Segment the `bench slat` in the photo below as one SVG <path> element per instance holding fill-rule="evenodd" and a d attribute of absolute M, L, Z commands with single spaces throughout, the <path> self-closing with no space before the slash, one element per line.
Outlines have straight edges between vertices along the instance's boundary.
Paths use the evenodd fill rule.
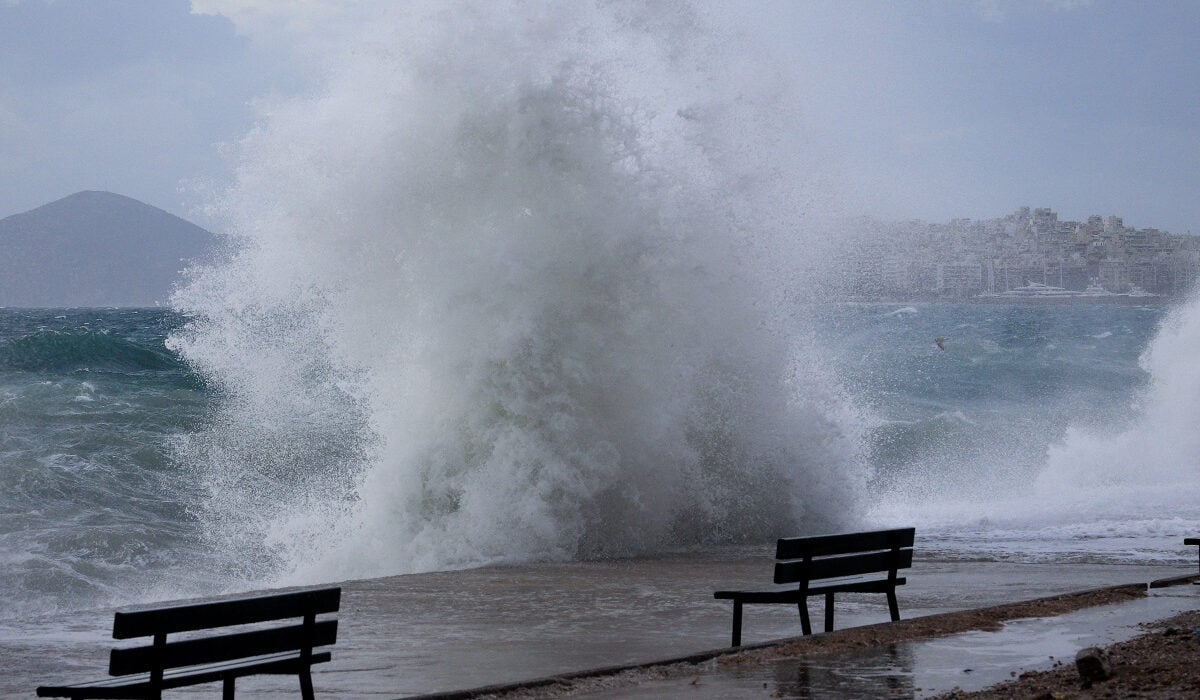
<path fill-rule="evenodd" d="M 306 646 L 307 635 L 303 624 L 222 635 L 165 643 L 160 652 L 151 645 L 111 650 L 109 675 L 119 676 L 148 672 L 156 665 L 165 669 L 229 661 L 235 659 L 300 650 Z M 337 620 L 325 620 L 315 623 L 312 629 L 311 646 L 322 646 L 334 644 L 336 640 Z"/>
<path fill-rule="evenodd" d="M 241 677 L 260 674 L 294 674 L 307 665 L 330 662 L 331 652 L 314 653 L 306 664 L 295 652 L 280 658 L 256 659 L 253 663 L 221 665 L 165 674 L 162 689 L 170 689 L 218 681 L 226 677 Z M 143 673 L 139 679 L 110 678 L 99 681 L 63 686 L 39 686 L 36 692 L 39 697 L 134 698 L 144 697 L 151 684 Z"/>
<path fill-rule="evenodd" d="M 774 582 L 778 584 L 852 576 L 889 571 L 891 569 L 911 568 L 914 553 L 909 549 L 903 549 L 818 559 L 810 561 L 798 561 L 780 562 L 775 565 Z"/>
<path fill-rule="evenodd" d="M 162 633 L 167 634 L 304 616 L 309 613 L 321 614 L 338 611 L 340 604 L 341 588 L 327 588 L 299 592 L 179 606 L 131 612 L 116 612 L 114 620 L 113 635 L 114 639 L 127 639 Z"/>
<path fill-rule="evenodd" d="M 896 529 L 796 538 L 782 538 L 778 540 L 776 559 L 797 559 L 807 556 L 822 556 L 897 548 L 913 547 L 915 538 L 915 528 Z"/>
<path fill-rule="evenodd" d="M 754 591 L 718 591 L 713 594 L 715 599 L 739 600 L 745 604 L 799 603 L 803 598 L 796 588 Z M 886 579 L 855 581 L 810 587 L 807 593 L 808 597 L 822 595 L 828 592 L 870 592 L 877 593 L 892 590 L 893 582 Z M 895 586 L 906 585 L 906 577 L 899 577 L 894 582 Z"/>

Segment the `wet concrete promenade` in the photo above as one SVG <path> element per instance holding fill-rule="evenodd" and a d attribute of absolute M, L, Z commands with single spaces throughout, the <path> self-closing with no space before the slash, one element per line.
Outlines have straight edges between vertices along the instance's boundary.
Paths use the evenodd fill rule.
<path fill-rule="evenodd" d="M 685 656 L 729 644 L 730 603 L 711 599 L 717 588 L 760 587 L 769 579 L 772 560 L 760 553 L 731 549 L 705 556 L 681 555 L 622 561 L 502 566 L 344 582 L 339 635 L 332 662 L 313 669 L 317 697 L 349 699 L 396 698 L 514 682 L 599 667 L 624 665 Z M 795 664 L 736 670 L 699 668 L 694 678 L 653 680 L 617 687 L 595 686 L 588 697 L 799 697 L 791 691 L 801 682 L 835 689 L 848 678 L 878 680 L 880 689 L 895 697 L 920 697 L 938 688 L 994 683 L 1040 658 L 1074 653 L 1084 639 L 1120 632 L 1140 621 L 1164 617 L 1187 606 L 1200 607 L 1200 588 L 1186 585 L 1143 601 L 1082 611 L 1058 618 L 1012 622 L 1001 632 L 977 633 L 828 658 L 802 668 Z M 904 618 L 982 607 L 1108 585 L 1141 582 L 1187 572 L 1185 567 L 1153 565 L 1039 564 L 918 560 L 899 596 Z M 32 697 L 37 684 L 99 678 L 106 670 L 113 611 L 101 610 L 0 624 L 0 654 L 6 669 L 0 684 L 2 697 Z M 751 606 L 745 616 L 744 643 L 751 644 L 798 635 L 798 620 L 791 606 Z M 837 628 L 887 621 L 883 595 L 839 597 Z M 297 698 L 295 677 L 239 680 L 238 689 L 255 698 Z M 169 697 L 212 697 L 218 685 L 170 692 Z M 846 697 L 871 693 L 869 686 L 845 687 Z"/>
<path fill-rule="evenodd" d="M 1045 670 L 1057 664 L 1072 665 L 1075 651 L 1088 646 L 1107 646 L 1145 632 L 1140 623 L 1166 618 L 1181 611 L 1200 609 L 1200 591 L 1182 586 L 1153 592 L 1145 598 L 1087 608 L 1055 616 L 1011 619 L 998 630 L 977 630 L 951 635 L 845 649 L 772 658 L 784 644 L 766 644 L 742 654 L 665 664 L 654 664 L 588 677 L 566 678 L 541 686 L 535 683 L 490 694 L 469 694 L 464 697 L 518 700 L 570 697 L 595 700 L 650 699 L 785 698 L 803 700 L 818 698 L 925 698 L 956 690 L 978 690 L 1009 680 L 1027 670 Z M 831 637 L 890 626 L 889 622 L 856 629 L 840 630 Z M 454 693 L 422 696 L 429 700 L 463 699 L 463 695 Z M 915 620 L 945 619 L 959 614 L 949 613 Z"/>

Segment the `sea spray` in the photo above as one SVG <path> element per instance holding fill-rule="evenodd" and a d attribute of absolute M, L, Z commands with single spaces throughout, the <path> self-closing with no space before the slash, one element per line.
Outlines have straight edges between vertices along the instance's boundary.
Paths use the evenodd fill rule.
<path fill-rule="evenodd" d="M 862 395 L 890 393 L 920 398 L 922 405 L 888 407 L 889 420 L 872 430 L 868 438 L 880 496 L 871 509 L 871 520 L 912 522 L 928 534 L 927 548 L 957 556 L 995 556 L 1024 560 L 1132 561 L 1178 558 L 1183 535 L 1200 527 L 1200 511 L 1187 493 L 1197 476 L 1198 445 L 1190 426 L 1195 423 L 1197 376 L 1189 355 L 1200 331 L 1200 301 L 1191 298 L 1168 313 L 1157 307 L 988 307 L 936 308 L 897 325 L 894 316 L 876 325 L 899 337 L 885 339 L 898 348 L 884 354 L 911 353 L 910 360 L 874 358 L 875 367 L 895 366 L 907 375 L 858 376 L 877 386 L 855 386 Z M 975 322 L 957 327 L 943 351 L 928 348 L 931 331 L 969 315 Z"/>
<path fill-rule="evenodd" d="M 209 426 L 181 443 L 176 458 L 195 466 L 209 496 L 196 508 L 215 549 L 229 552 L 238 578 L 302 581 L 462 566 L 515 559 L 620 556 L 698 543 L 764 541 L 781 533 L 824 531 L 853 523 L 867 474 L 855 439 L 854 410 L 801 347 L 807 341 L 789 307 L 815 243 L 798 235 L 814 193 L 778 94 L 704 69 L 722 62 L 695 15 L 675 4 L 656 10 L 620 3 L 572 4 L 570 8 L 499 4 L 384 7 L 369 29 L 351 39 L 319 95 L 274 105 L 240 146 L 236 183 L 218 204 L 240 246 L 228 263 L 195 271 L 173 302 L 193 318 L 169 343 L 222 393 Z"/>
<path fill-rule="evenodd" d="M 1200 298 L 1195 298 L 1173 310 L 1163 320 L 1156 336 L 1139 361 L 1152 380 L 1130 408 L 1137 415 L 1131 426 L 1118 430 L 1102 431 L 1074 425 L 1060 442 L 1049 447 L 1046 470 L 1040 474 L 1035 489 L 1056 495 L 1067 507 L 1078 507 L 1082 501 L 1091 509 L 1106 511 L 1107 515 L 1142 513 L 1146 518 L 1185 514 L 1193 518 L 1200 510 L 1187 495 L 1200 478 L 1200 432 L 1195 428 L 1200 411 L 1200 368 L 1195 360 L 1195 350 L 1200 340 Z"/>

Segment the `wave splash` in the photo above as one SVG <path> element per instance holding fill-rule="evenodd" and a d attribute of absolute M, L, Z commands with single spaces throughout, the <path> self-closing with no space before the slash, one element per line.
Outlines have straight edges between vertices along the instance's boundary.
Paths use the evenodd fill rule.
<path fill-rule="evenodd" d="M 694 16 L 673 5 L 655 10 L 615 3 L 537 9 L 499 4 L 422 9 L 384 5 L 386 18 L 358 37 L 320 96 L 276 105 L 241 145 L 237 182 L 218 205 L 242 244 L 228 264 L 196 270 L 173 304 L 194 317 L 169 343 L 223 394 L 210 428 L 181 441 L 178 458 L 195 465 L 209 495 L 197 514 L 240 577 L 301 581 L 456 567 L 513 559 L 619 556 L 699 543 L 765 540 L 779 533 L 843 527 L 860 498 L 868 472 L 859 454 L 853 408 L 804 352 L 795 317 L 781 311 L 794 293 L 805 248 L 795 230 L 815 196 L 779 121 L 791 118 L 772 87 L 756 95 L 740 74 L 738 100 L 719 100 L 726 86 L 695 66 L 721 63 Z"/>
<path fill-rule="evenodd" d="M 1200 436 L 1194 426 L 1200 411 L 1200 370 L 1195 361 L 1195 346 L 1200 337 L 1200 297 L 1174 309 L 1162 322 L 1154 340 L 1140 358 L 1141 367 L 1150 375 L 1151 383 L 1132 407 L 1137 417 L 1128 429 L 1103 433 L 1076 427 L 1069 430 L 1062 441 L 1049 449 L 1046 470 L 1040 475 L 1035 486 L 1039 490 L 1058 493 L 1066 505 L 1074 506 L 1081 500 L 1077 494 L 1087 494 L 1091 508 L 1111 513 L 1136 512 L 1162 517 L 1181 514 L 1196 518 L 1196 508 L 1189 494 L 1200 475 Z"/>
<path fill-rule="evenodd" d="M 1200 410 L 1200 375 L 1193 358 L 1200 331 L 1200 298 L 1194 297 L 1168 312 L 1156 325 L 1138 359 L 1141 377 L 1123 379 L 1097 357 L 1069 346 L 1041 370 L 1033 362 L 1020 365 L 1021 373 L 1052 372 L 1037 380 L 1040 393 L 1017 411 L 1003 409 L 1010 419 L 972 426 L 957 450 L 931 450 L 925 461 L 891 475 L 882 497 L 872 508 L 872 518 L 913 522 L 930 534 L 935 545 L 953 550 L 961 544 L 965 556 L 985 556 L 989 551 L 1005 558 L 1123 562 L 1182 560 L 1182 539 L 1200 528 L 1200 511 L 1190 493 L 1200 473 L 1200 440 L 1192 427 Z M 1091 344 L 1095 334 L 1080 327 L 1057 330 L 1068 343 Z M 1130 381 L 1129 390 L 1113 390 L 1109 384 Z M 1087 365 L 1072 367 L 1079 357 L 1090 358 Z M 1006 383 L 994 380 L 996 396 Z M 921 439 L 928 441 L 931 433 L 921 429 Z"/>

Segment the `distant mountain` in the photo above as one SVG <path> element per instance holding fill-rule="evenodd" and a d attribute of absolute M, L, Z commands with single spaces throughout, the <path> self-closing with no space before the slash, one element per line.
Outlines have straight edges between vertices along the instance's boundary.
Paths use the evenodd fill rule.
<path fill-rule="evenodd" d="M 0 307 L 81 307 L 150 306 L 166 301 L 181 272 L 190 261 L 211 257 L 219 247 L 216 235 L 169 213 L 133 199 L 108 192 L 83 191 L 24 213 L 0 219 Z"/>

